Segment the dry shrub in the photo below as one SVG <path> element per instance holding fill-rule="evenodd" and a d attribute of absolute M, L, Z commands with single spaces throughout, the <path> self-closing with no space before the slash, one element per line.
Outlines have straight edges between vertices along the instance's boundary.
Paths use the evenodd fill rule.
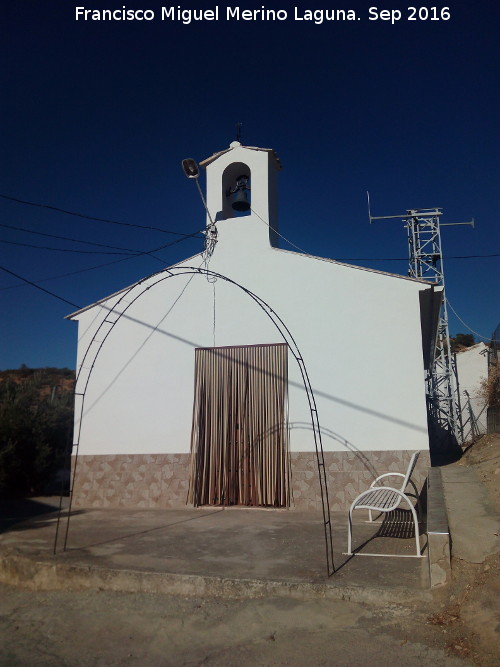
<path fill-rule="evenodd" d="M 451 625 L 455 623 L 460 620 L 460 609 L 458 604 L 448 608 L 441 612 L 437 612 L 428 618 L 428 623 L 432 625 L 442 626 L 446 626 Z"/>
<path fill-rule="evenodd" d="M 482 398 L 489 407 L 500 405 L 500 365 L 497 361 L 490 365 L 488 372 L 488 377 L 481 382 L 478 394 L 480 398 Z"/>
<path fill-rule="evenodd" d="M 459 637 L 448 642 L 446 646 L 448 652 L 456 655 L 465 657 L 471 653 L 471 644 L 467 637 Z"/>

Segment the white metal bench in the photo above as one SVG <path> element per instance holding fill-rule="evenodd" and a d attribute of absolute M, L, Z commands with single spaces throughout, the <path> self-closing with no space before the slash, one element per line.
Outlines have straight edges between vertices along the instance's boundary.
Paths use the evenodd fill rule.
<path fill-rule="evenodd" d="M 348 544 L 347 555 L 394 556 L 398 554 L 380 554 L 352 553 L 352 514 L 355 509 L 366 509 L 369 513 L 369 521 L 373 522 L 372 512 L 387 513 L 394 511 L 402 504 L 408 506 L 412 514 L 415 533 L 416 555 L 411 557 L 421 557 L 418 518 L 416 509 L 410 498 L 415 497 L 417 509 L 420 515 L 420 506 L 417 488 L 411 478 L 420 451 L 415 451 L 411 458 L 406 474 L 393 472 L 383 474 L 373 481 L 370 487 L 355 498 L 349 510 L 348 525 Z M 380 480 L 388 477 L 403 477 L 403 482 L 399 488 L 379 485 Z M 415 493 L 407 493 L 406 489 L 409 484 Z"/>

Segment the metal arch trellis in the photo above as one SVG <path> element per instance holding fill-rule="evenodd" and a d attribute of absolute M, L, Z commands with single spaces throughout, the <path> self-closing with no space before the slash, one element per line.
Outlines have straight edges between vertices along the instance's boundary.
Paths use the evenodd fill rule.
<path fill-rule="evenodd" d="M 305 363 L 293 335 L 279 315 L 260 297 L 235 281 L 228 277 L 205 268 L 184 266 L 186 267 L 175 267 L 155 273 L 139 281 L 124 291 L 115 304 L 111 307 L 94 334 L 81 361 L 75 382 L 75 411 L 79 411 L 78 425 L 72 447 L 76 448 L 72 476 L 63 550 L 66 550 L 68 538 L 73 498 L 74 483 L 76 476 L 83 412 L 88 384 L 98 356 L 106 340 L 116 324 L 126 312 L 130 306 L 148 290 L 167 279 L 183 275 L 201 275 L 206 278 L 221 279 L 239 288 L 255 301 L 273 323 L 290 350 L 298 365 L 300 370 L 309 405 L 318 469 L 321 496 L 326 553 L 327 575 L 329 576 L 335 572 L 331 520 L 326 471 L 320 426 L 316 401 Z M 62 498 L 61 500 L 57 522 L 53 553 L 56 554 L 62 508 Z M 158 276 L 158 280 L 148 283 Z"/>

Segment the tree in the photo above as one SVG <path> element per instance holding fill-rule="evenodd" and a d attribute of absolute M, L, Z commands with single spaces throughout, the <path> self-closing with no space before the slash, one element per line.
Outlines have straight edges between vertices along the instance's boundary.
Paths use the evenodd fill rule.
<path fill-rule="evenodd" d="M 10 377 L 0 383 L 0 495 L 21 495 L 43 493 L 50 484 L 58 470 L 63 467 L 65 456 L 71 441 L 73 417 L 72 394 L 68 392 L 53 395 L 44 395 L 44 373 L 36 371 L 28 379 L 18 381 Z"/>
<path fill-rule="evenodd" d="M 450 338 L 450 344 L 452 352 L 457 352 L 465 348 L 475 345 L 474 335 L 472 334 L 457 333 L 455 336 Z"/>

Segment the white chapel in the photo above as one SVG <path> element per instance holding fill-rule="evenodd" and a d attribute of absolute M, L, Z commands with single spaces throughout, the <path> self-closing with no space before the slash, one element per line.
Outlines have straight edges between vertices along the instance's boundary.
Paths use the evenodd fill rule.
<path fill-rule="evenodd" d="M 434 340 L 440 290 L 426 282 L 279 248 L 277 181 L 282 166 L 274 150 L 243 146 L 237 142 L 199 163 L 206 172 L 206 250 L 142 280 L 69 316 L 78 322 L 78 345 L 74 453 L 78 453 L 73 488 L 75 506 L 166 508 L 212 505 L 236 505 L 315 510 L 321 504 L 313 420 L 319 421 L 331 510 L 345 509 L 378 473 L 405 470 L 412 452 L 420 450 L 419 468 L 422 480 L 430 460 L 424 375 Z M 366 345 L 366 331 L 370 331 L 370 347 Z"/>

